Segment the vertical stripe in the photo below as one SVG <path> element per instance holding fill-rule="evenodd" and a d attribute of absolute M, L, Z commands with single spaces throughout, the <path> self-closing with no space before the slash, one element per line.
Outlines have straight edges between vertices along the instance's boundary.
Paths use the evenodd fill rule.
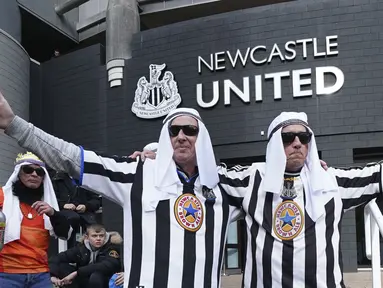
<path fill-rule="evenodd" d="M 334 272 L 334 248 L 332 244 L 332 238 L 334 231 L 334 225 L 333 227 L 334 219 L 334 210 L 335 208 L 334 199 L 331 199 L 325 206 L 326 215 L 325 219 L 326 231 L 325 233 L 326 237 L 326 257 L 327 261 L 326 266 L 326 279 L 327 287 L 329 288 L 336 287 L 335 285 Z"/>
<path fill-rule="evenodd" d="M 184 240 L 183 265 L 182 282 L 182 287 L 193 287 L 194 285 L 195 274 L 196 256 L 196 232 L 186 231 L 185 229 Z M 184 183 L 183 188 L 183 193 L 190 193 L 194 194 L 194 183 Z"/>
<path fill-rule="evenodd" d="M 243 272 L 242 282 L 242 286 L 240 287 L 246 287 L 244 286 L 245 280 L 245 274 L 247 259 L 246 259 L 248 248 L 248 244 L 249 238 L 247 234 L 248 233 L 248 229 L 247 229 L 243 232 L 245 232 L 243 235 L 244 238 L 242 244 L 243 242 L 243 246 L 242 249 L 243 249 L 241 257 L 243 268 L 242 272 Z M 246 223 L 245 224 L 246 226 Z"/>
<path fill-rule="evenodd" d="M 220 283 L 221 276 L 222 262 L 223 257 L 224 253 L 226 240 L 228 224 L 229 210 L 228 202 L 229 204 L 228 198 L 221 186 L 219 186 L 220 190 L 222 194 L 222 213 L 223 211 L 222 218 L 222 222 L 221 227 L 222 227 L 220 240 L 219 260 L 218 264 L 220 269 L 217 269 L 217 276 L 216 274 L 217 279 L 217 283 Z"/>
<path fill-rule="evenodd" d="M 316 272 L 317 274 L 317 257 L 316 250 L 317 252 L 316 244 L 317 246 L 316 239 L 316 232 L 315 227 L 316 223 L 311 219 L 306 210 L 304 210 L 305 214 L 305 268 L 306 266 L 305 273 L 305 287 L 317 287 Z M 303 193 L 304 197 L 304 207 L 306 207 L 306 200 L 305 193 Z"/>
<path fill-rule="evenodd" d="M 338 258 L 339 262 L 338 264 L 340 268 L 341 274 L 341 283 L 340 283 L 342 288 L 346 288 L 345 283 L 344 285 L 343 274 L 343 259 L 341 249 L 341 241 L 339 241 L 338 244 L 338 254 L 339 254 Z M 343 207 L 341 207 L 342 212 L 341 213 L 340 219 L 338 225 L 338 232 L 340 236 L 341 234 L 341 224 L 343 217 Z"/>
<path fill-rule="evenodd" d="M 283 245 L 282 252 L 282 287 L 293 287 L 293 280 L 294 254 L 294 244 L 293 240 L 290 240 L 286 241 L 282 241 Z"/>
<path fill-rule="evenodd" d="M 204 288 L 209 288 L 211 287 L 212 269 L 214 253 L 214 217 L 214 209 L 213 209 L 215 202 L 215 200 L 211 201 L 205 201 L 206 213 L 205 221 L 206 225 L 205 240 L 205 254 L 206 259 L 204 271 Z"/>
<path fill-rule="evenodd" d="M 169 269 L 170 237 L 170 212 L 171 214 L 169 201 L 160 201 L 156 209 L 156 235 L 155 258 L 155 267 L 153 283 L 153 287 L 167 287 L 168 283 Z"/>
<path fill-rule="evenodd" d="M 248 243 L 251 244 L 251 251 L 247 251 L 251 253 L 252 265 L 251 269 L 252 273 L 250 280 L 250 287 L 257 287 L 257 265 L 256 260 L 257 262 L 256 251 L 256 240 L 258 235 L 259 227 L 258 223 L 255 220 L 255 213 L 258 201 L 258 193 L 261 181 L 261 177 L 260 176 L 259 171 L 257 171 L 255 177 L 253 188 L 249 204 L 248 215 L 250 215 L 253 222 L 250 229 L 250 234 L 247 238 Z M 244 287 L 249 287 L 247 282 Z M 247 267 L 245 263 L 245 272 Z"/>
<path fill-rule="evenodd" d="M 262 255 L 263 269 L 263 287 L 268 288 L 266 287 L 271 287 L 272 279 L 272 264 L 271 259 L 274 240 L 273 236 L 271 235 L 272 227 L 271 225 L 272 221 L 272 211 L 273 197 L 273 193 L 267 192 L 266 193 L 263 215 L 263 221 L 262 226 L 265 231 L 265 235 L 263 251 Z"/>
<path fill-rule="evenodd" d="M 142 203 L 141 201 L 143 189 L 142 185 L 143 181 L 143 162 L 139 161 L 135 178 L 132 188 L 131 195 L 131 204 L 132 226 L 132 256 L 131 267 L 128 287 L 135 287 L 139 285 L 140 277 L 141 273 L 142 251 L 142 225 L 141 227 L 142 219 Z"/>
<path fill-rule="evenodd" d="M 317 260 L 316 235 L 315 224 L 309 216 L 305 210 L 305 268 L 306 266 L 305 273 L 305 287 L 317 287 L 316 272 L 317 274 Z"/>

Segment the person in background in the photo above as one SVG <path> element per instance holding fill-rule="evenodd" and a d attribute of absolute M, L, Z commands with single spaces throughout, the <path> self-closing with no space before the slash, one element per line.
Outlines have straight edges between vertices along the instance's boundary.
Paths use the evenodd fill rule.
<path fill-rule="evenodd" d="M 0 253 L 0 287 L 19 288 L 38 288 L 51 287 L 47 253 L 50 235 L 66 239 L 70 237 L 72 230 L 66 217 L 59 212 L 59 208 L 50 178 L 45 168 L 45 164 L 34 154 L 29 152 L 25 154 L 19 154 L 16 159 L 14 171 L 4 187 L 0 188 L 0 208 L 6 216 L 5 244 Z"/>
<path fill-rule="evenodd" d="M 81 288 L 89 287 L 90 288 L 107 288 L 111 276 L 115 273 L 121 271 L 121 265 L 120 254 L 122 239 L 118 232 L 111 232 L 107 233 L 105 227 L 99 224 L 93 224 L 88 227 L 84 238 L 81 244 L 66 251 L 60 253 L 52 258 L 50 263 L 51 283 L 57 286 L 64 286 L 74 284 Z M 70 271 L 71 263 L 75 263 L 74 271 Z"/>
<path fill-rule="evenodd" d="M 68 174 L 61 172 L 56 172 L 52 180 L 54 188 L 62 214 L 66 216 L 74 230 L 74 231 L 78 231 L 80 224 L 84 229 L 88 226 L 96 223 L 96 216 L 95 212 L 101 207 L 101 198 L 97 195 L 76 185 L 69 176 Z M 76 236 L 74 232 L 68 242 L 68 247 L 73 247 L 76 243 Z"/>

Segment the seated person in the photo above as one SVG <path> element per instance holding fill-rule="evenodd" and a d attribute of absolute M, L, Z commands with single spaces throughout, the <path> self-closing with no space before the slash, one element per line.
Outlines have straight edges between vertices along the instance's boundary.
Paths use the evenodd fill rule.
<path fill-rule="evenodd" d="M 80 224 L 83 228 L 96 223 L 96 217 L 95 212 L 101 207 L 101 200 L 98 195 L 75 185 L 67 174 L 60 172 L 56 172 L 52 180 L 58 201 L 59 207 L 63 215 L 66 216 L 74 230 L 74 231 L 78 231 Z M 73 247 L 76 243 L 76 233 L 73 233 L 71 238 L 69 239 L 68 247 Z"/>
<path fill-rule="evenodd" d="M 124 283 L 124 272 L 121 272 L 114 274 L 110 280 L 109 281 L 109 288 L 122 288 Z"/>
<path fill-rule="evenodd" d="M 118 232 L 113 232 L 107 233 L 103 225 L 97 224 L 92 224 L 87 229 L 82 243 L 51 258 L 50 264 L 51 280 L 53 284 L 60 287 L 76 283 L 77 287 L 86 288 L 107 288 L 110 279 L 113 274 L 118 272 L 122 269 L 121 265 L 120 254 L 122 239 Z M 75 266 L 69 265 L 73 263 Z"/>

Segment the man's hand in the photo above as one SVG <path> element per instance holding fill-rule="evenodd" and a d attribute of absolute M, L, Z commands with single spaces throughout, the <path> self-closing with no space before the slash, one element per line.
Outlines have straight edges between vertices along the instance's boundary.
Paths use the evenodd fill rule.
<path fill-rule="evenodd" d="M 0 91 L 0 129 L 6 129 L 10 123 L 11 123 L 15 116 L 10 106 L 7 101 L 4 97 L 2 93 Z"/>
<path fill-rule="evenodd" d="M 66 204 L 63 206 L 64 209 L 69 210 L 76 210 L 76 206 L 74 204 L 70 203 Z"/>
<path fill-rule="evenodd" d="M 157 158 L 156 157 L 156 153 L 152 151 L 145 151 L 139 152 L 141 151 L 135 151 L 134 153 L 129 156 L 129 158 L 135 159 L 136 158 L 139 156 L 140 156 L 142 161 L 144 162 L 146 158 L 153 159 Z"/>
<path fill-rule="evenodd" d="M 82 204 L 81 204 L 76 207 L 76 211 L 79 213 L 84 213 L 86 210 L 86 206 Z"/>
<path fill-rule="evenodd" d="M 60 287 L 61 285 L 61 280 L 56 277 L 51 277 L 51 281 L 53 285 Z"/>
<path fill-rule="evenodd" d="M 124 283 L 124 272 L 117 273 L 118 276 L 117 277 L 115 280 L 115 284 L 118 286 L 123 285 Z"/>
<path fill-rule="evenodd" d="M 64 285 L 70 285 L 73 281 L 77 275 L 77 271 L 75 271 L 73 272 L 64 278 L 60 281 L 61 283 L 59 284 Z"/>
<path fill-rule="evenodd" d="M 325 161 L 321 160 L 320 161 L 321 165 L 324 170 L 327 171 L 328 169 L 327 163 Z"/>
<path fill-rule="evenodd" d="M 43 201 L 35 201 L 37 202 L 33 203 L 31 207 L 37 211 L 39 215 L 41 215 L 45 214 L 48 216 L 53 216 L 54 212 L 54 210 L 50 205 Z"/>

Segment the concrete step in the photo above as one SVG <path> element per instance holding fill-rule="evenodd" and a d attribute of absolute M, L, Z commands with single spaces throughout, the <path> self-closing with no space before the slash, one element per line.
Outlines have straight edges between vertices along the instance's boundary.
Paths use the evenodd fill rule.
<path fill-rule="evenodd" d="M 349 273 L 344 273 L 344 280 L 347 288 L 372 288 L 372 272 L 370 271 L 366 271 L 361 272 Z M 241 287 L 242 275 L 232 275 L 228 276 L 222 276 L 222 288 L 239 288 Z M 383 272 L 382 275 L 383 277 Z"/>

